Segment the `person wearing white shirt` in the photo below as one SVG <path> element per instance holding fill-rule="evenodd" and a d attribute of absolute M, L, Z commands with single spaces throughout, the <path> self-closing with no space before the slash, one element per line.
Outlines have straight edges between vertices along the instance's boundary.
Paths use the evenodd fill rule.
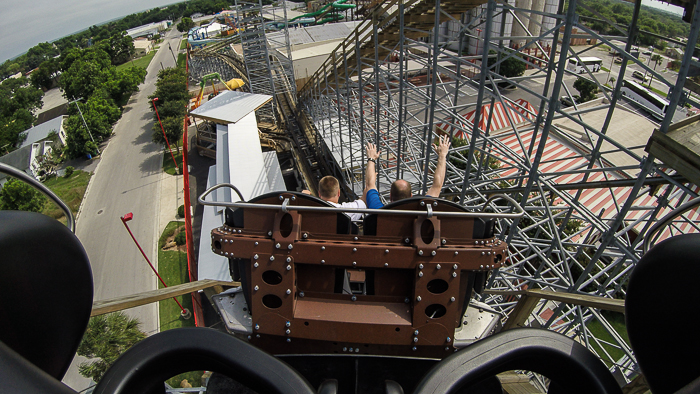
<path fill-rule="evenodd" d="M 366 209 L 366 204 L 361 198 L 351 202 L 338 203 L 340 192 L 339 182 L 334 176 L 326 176 L 320 180 L 318 190 L 319 196 L 321 199 L 330 203 L 334 206 L 340 208 L 353 208 Z M 357 213 L 345 212 L 354 221 L 358 221 L 362 219 L 362 213 Z M 302 191 L 307 194 L 311 193 L 307 190 Z"/>

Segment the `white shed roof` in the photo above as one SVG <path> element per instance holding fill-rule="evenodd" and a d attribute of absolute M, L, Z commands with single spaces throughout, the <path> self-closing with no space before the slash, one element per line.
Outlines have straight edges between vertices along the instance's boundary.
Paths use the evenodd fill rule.
<path fill-rule="evenodd" d="M 250 113 L 256 110 L 272 100 L 272 96 L 234 91 L 223 91 L 215 97 L 193 111 L 190 112 L 191 115 L 217 123 L 229 124 L 237 122 Z"/>

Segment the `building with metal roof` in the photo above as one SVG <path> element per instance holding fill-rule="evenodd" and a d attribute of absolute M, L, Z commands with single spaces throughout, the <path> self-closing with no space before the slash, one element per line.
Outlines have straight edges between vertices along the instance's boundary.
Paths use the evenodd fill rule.
<path fill-rule="evenodd" d="M 242 197 L 247 201 L 259 195 L 273 191 L 286 189 L 276 152 L 263 152 L 261 147 L 255 110 L 272 100 L 271 96 L 232 91 L 224 91 L 190 113 L 197 124 L 198 129 L 208 127 L 214 132 L 216 164 L 210 167 L 207 183 L 207 188 L 217 184 L 228 183 L 235 185 L 241 193 Z M 230 280 L 228 259 L 214 254 L 208 245 L 210 241 L 208 237 L 202 237 L 200 241 L 198 264 L 198 279 L 207 279 Z M 223 207 L 205 206 L 202 219 L 202 234 L 207 234 L 224 223 L 224 211 Z M 240 199 L 228 188 L 220 188 L 210 195 L 207 200 L 221 202 L 232 202 Z"/>

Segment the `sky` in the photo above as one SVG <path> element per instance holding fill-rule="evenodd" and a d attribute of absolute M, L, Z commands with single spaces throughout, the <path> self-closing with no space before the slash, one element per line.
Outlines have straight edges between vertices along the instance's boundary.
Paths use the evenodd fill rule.
<path fill-rule="evenodd" d="M 25 0 L 0 0 L 0 6 L 2 13 L 0 20 L 0 63 L 23 53 L 40 42 L 51 41 L 76 32 L 93 25 L 98 24 L 120 17 L 177 2 L 176 0 Z M 642 4 L 682 14 L 682 9 L 659 1 L 642 0 Z"/>
<path fill-rule="evenodd" d="M 0 63 L 23 53 L 40 42 L 51 41 L 76 32 L 91 26 L 134 13 L 178 2 L 177 0 L 0 0 L 0 7 L 2 11 L 0 19 Z"/>

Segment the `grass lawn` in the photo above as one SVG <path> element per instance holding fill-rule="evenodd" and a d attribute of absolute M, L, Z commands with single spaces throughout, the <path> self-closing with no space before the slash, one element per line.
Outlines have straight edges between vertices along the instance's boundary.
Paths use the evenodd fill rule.
<path fill-rule="evenodd" d="M 625 323 L 624 315 L 620 313 L 609 312 L 605 312 L 605 316 L 611 325 L 629 346 L 629 341 Z M 614 343 L 613 339 L 600 323 L 596 320 L 593 320 L 587 324 L 587 328 L 592 332 L 595 337 L 607 342 Z M 617 360 L 624 355 L 624 351 L 609 345 L 603 344 L 603 348 L 606 350 L 613 360 Z M 592 348 L 601 355 L 603 355 L 601 348 L 598 344 L 591 340 L 590 343 Z M 607 366 L 611 366 L 609 360 L 603 359 Z"/>
<path fill-rule="evenodd" d="M 175 146 L 171 144 L 172 150 L 172 156 L 170 152 L 167 148 L 164 152 L 163 159 L 163 170 L 167 173 L 171 175 L 175 175 L 175 164 L 173 161 L 173 155 L 178 166 L 178 172 L 181 176 L 182 172 L 182 153 L 177 151 Z"/>
<path fill-rule="evenodd" d="M 178 227 L 184 227 L 184 222 L 179 222 L 171 221 L 166 227 L 159 240 L 158 257 L 158 269 L 159 273 L 167 285 L 171 286 L 183 283 L 187 283 L 189 280 L 187 269 L 187 258 L 186 253 L 177 251 L 163 251 L 162 247 L 165 243 L 166 238 L 171 236 Z M 194 317 L 184 321 L 180 316 L 181 310 L 173 299 L 159 301 L 159 309 L 160 331 L 184 327 L 194 327 Z M 181 380 L 186 379 L 194 387 L 201 386 L 201 377 L 204 371 L 192 371 L 178 375 L 167 380 L 168 384 L 175 388 L 179 388 Z M 183 307 L 193 311 L 192 298 L 189 294 L 176 297 Z M 163 288 L 162 284 L 159 281 L 159 288 Z"/>
<path fill-rule="evenodd" d="M 53 191 L 69 208 L 75 215 L 79 208 L 92 174 L 79 170 L 75 170 L 71 176 L 67 178 L 59 177 L 52 178 L 44 182 L 44 185 Z M 42 213 L 46 215 L 65 222 L 63 211 L 51 201 L 47 199 L 43 209 Z"/>
<path fill-rule="evenodd" d="M 180 50 L 185 49 L 186 49 L 186 48 L 188 41 L 187 39 L 183 39 L 185 40 L 181 40 L 180 46 L 179 48 Z"/>
<path fill-rule="evenodd" d="M 155 55 L 157 51 L 154 49 L 149 53 L 142 57 L 122 64 L 115 67 L 118 69 L 128 68 L 133 66 L 140 67 L 146 69 Z"/>
<path fill-rule="evenodd" d="M 653 87 L 648 87 L 648 89 L 649 89 L 660 96 L 664 98 L 668 97 L 667 96 L 666 92 L 664 92 L 660 90 Z"/>
<path fill-rule="evenodd" d="M 178 53 L 177 66 L 179 68 L 183 68 L 185 67 L 185 63 L 186 55 L 187 54 L 181 53 L 179 55 Z"/>

